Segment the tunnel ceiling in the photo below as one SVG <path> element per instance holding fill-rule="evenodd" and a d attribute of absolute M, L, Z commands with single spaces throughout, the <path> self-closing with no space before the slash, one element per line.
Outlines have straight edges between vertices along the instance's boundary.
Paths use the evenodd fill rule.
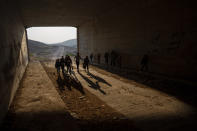
<path fill-rule="evenodd" d="M 26 27 L 39 26 L 78 26 L 89 20 L 106 12 L 111 9 L 112 9 L 122 3 L 121 0 L 19 0 L 19 6 L 24 24 Z"/>

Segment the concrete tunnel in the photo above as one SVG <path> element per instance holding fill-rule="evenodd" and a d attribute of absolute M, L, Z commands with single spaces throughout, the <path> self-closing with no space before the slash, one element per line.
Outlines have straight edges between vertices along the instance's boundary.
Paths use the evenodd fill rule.
<path fill-rule="evenodd" d="M 89 55 L 92 53 L 95 55 L 100 54 L 103 56 L 106 51 L 117 51 L 121 57 L 122 68 L 129 70 L 131 69 L 138 70 L 141 58 L 144 54 L 148 53 L 150 60 L 150 72 L 182 80 L 186 80 L 191 82 L 195 82 L 197 75 L 197 9 L 194 0 L 172 0 L 114 0 L 87 0 L 83 1 L 77 0 L 19 0 L 15 1 L 9 0 L 3 0 L 0 4 L 0 12 L 1 16 L 0 23 L 0 91 L 0 121 L 3 119 L 11 103 L 28 64 L 28 48 L 26 28 L 30 27 L 47 26 L 70 26 L 77 27 L 78 45 L 78 50 L 82 56 Z M 104 63 L 104 57 L 102 57 L 101 63 Z"/>

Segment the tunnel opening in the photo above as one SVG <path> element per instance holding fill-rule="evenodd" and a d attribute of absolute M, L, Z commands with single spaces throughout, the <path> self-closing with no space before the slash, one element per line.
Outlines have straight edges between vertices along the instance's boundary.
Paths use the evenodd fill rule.
<path fill-rule="evenodd" d="M 69 55 L 72 56 L 76 55 L 77 51 L 78 44 L 77 41 L 77 28 L 73 27 L 32 27 L 27 29 L 28 42 L 29 56 L 35 58 L 42 60 L 54 60 L 63 56 Z"/>

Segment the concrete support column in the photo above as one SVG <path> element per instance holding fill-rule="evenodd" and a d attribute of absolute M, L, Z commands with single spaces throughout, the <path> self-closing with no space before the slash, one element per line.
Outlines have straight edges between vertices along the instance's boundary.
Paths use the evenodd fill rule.
<path fill-rule="evenodd" d="M 79 40 L 79 27 L 75 27 L 77 28 L 77 52 L 79 52 L 79 43 L 80 45 Z"/>

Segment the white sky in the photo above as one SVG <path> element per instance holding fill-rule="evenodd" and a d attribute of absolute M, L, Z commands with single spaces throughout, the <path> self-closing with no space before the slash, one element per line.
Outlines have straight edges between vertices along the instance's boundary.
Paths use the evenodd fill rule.
<path fill-rule="evenodd" d="M 28 39 L 29 39 L 37 41 L 43 42 L 47 44 L 51 44 L 65 41 L 71 39 L 76 39 L 77 32 L 75 31 L 77 31 L 75 27 L 31 27 L 33 28 L 29 28 L 27 29 Z"/>

